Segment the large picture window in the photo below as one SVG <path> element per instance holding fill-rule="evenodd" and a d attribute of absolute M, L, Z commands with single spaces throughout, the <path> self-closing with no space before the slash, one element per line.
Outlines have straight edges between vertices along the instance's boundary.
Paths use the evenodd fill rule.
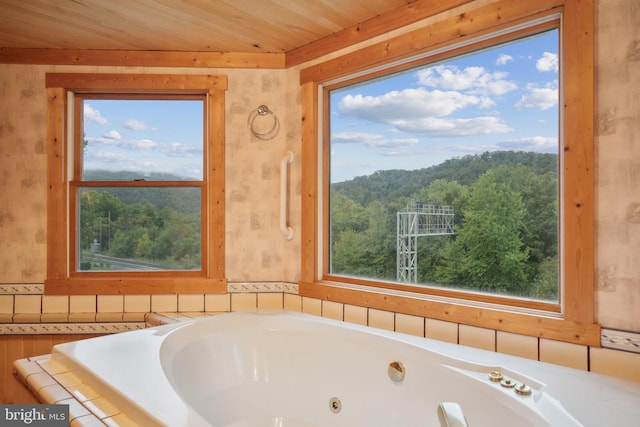
<path fill-rule="evenodd" d="M 594 316 L 593 43 L 593 3 L 574 0 L 559 0 L 551 4 L 499 1 L 489 3 L 470 2 L 462 13 L 434 15 L 426 25 L 301 70 L 303 102 L 303 163 L 302 210 L 310 216 L 303 217 L 300 295 L 502 331 L 599 346 L 599 329 Z"/>
<path fill-rule="evenodd" d="M 328 90 L 329 155 L 329 240 L 326 245 L 330 275 L 399 283 L 558 302 L 558 168 L 559 154 L 558 70 L 560 61 L 557 27 L 549 30 L 370 80 L 365 80 Z"/>
<path fill-rule="evenodd" d="M 211 293 L 224 291 L 224 94 L 226 78 L 213 76 L 48 74 L 50 147 L 49 154 L 49 236 L 47 293 Z"/>

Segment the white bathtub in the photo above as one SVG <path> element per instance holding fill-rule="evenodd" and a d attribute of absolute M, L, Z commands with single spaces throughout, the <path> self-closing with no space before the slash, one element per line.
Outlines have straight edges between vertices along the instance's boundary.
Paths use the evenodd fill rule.
<path fill-rule="evenodd" d="M 492 426 L 633 426 L 640 420 L 640 383 L 621 381 L 598 375 L 514 357 L 296 313 L 233 313 L 55 346 L 52 357 L 102 393 L 123 412 L 143 426 L 196 427 L 201 426 L 238 427 L 441 426 L 436 410 L 441 402 L 456 402 L 471 427 Z M 488 378 L 492 371 L 500 371 L 508 380 L 530 387 L 531 394 L 523 395 Z M 399 380 L 398 371 L 388 368 L 393 361 L 404 370 L 404 379 Z"/>

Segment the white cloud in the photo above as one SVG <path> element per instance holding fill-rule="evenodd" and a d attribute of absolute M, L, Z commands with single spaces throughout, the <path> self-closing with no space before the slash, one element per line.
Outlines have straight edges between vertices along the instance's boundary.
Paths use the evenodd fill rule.
<path fill-rule="evenodd" d="M 201 154 L 203 150 L 201 146 L 189 145 L 177 142 L 171 142 L 173 143 L 165 144 L 162 150 L 167 156 L 172 157 L 190 157 L 194 154 Z"/>
<path fill-rule="evenodd" d="M 119 132 L 116 130 L 112 130 L 102 135 L 104 138 L 112 140 L 121 140 L 121 136 Z"/>
<path fill-rule="evenodd" d="M 542 57 L 536 61 L 536 67 L 538 71 L 545 72 L 558 72 L 559 64 L 558 55 L 553 53 L 548 52 L 544 52 Z"/>
<path fill-rule="evenodd" d="M 340 133 L 333 134 L 331 138 L 332 143 L 355 143 L 364 145 L 368 147 L 377 147 L 392 148 L 412 145 L 420 143 L 417 138 L 386 138 L 382 135 L 359 132 L 338 132 Z"/>
<path fill-rule="evenodd" d="M 466 95 L 458 91 L 452 90 L 445 91 L 439 90 L 430 91 L 424 88 L 388 92 L 379 96 L 347 95 L 340 102 L 338 108 L 341 113 L 347 116 L 368 120 L 373 122 L 393 125 L 397 131 L 425 134 L 432 136 L 459 136 L 482 135 L 508 132 L 513 130 L 496 116 L 485 116 L 466 118 L 447 118 L 452 114 L 467 107 L 474 106 L 482 108 L 494 107 L 495 103 L 490 97 Z M 402 140 L 388 140 L 380 141 L 381 135 L 366 134 L 366 142 L 360 133 L 343 133 L 333 142 L 357 142 L 370 146 L 397 146 Z"/>
<path fill-rule="evenodd" d="M 546 110 L 555 106 L 558 104 L 558 90 L 557 86 L 542 87 L 542 88 L 529 85 L 527 94 L 523 95 L 521 99 L 514 105 L 519 109 L 535 109 Z"/>
<path fill-rule="evenodd" d="M 108 122 L 107 118 L 102 117 L 99 111 L 92 108 L 89 104 L 85 104 L 83 111 L 84 117 L 85 119 L 98 124 L 103 125 L 107 124 Z"/>
<path fill-rule="evenodd" d="M 145 130 L 149 129 L 147 125 L 143 122 L 133 119 L 129 119 L 125 121 L 124 126 L 125 128 L 136 131 Z"/>
<path fill-rule="evenodd" d="M 515 83 L 505 79 L 509 75 L 504 72 L 489 72 L 483 67 L 477 66 L 461 69 L 455 66 L 447 65 L 440 65 L 420 70 L 417 74 L 421 85 L 443 89 L 461 91 L 467 91 L 471 94 L 496 95 L 503 95 L 517 88 Z"/>
<path fill-rule="evenodd" d="M 526 137 L 504 141 L 497 144 L 500 149 L 504 149 L 520 151 L 552 152 L 557 152 L 558 148 L 558 137 L 553 137 L 534 136 L 530 137 Z"/>
<path fill-rule="evenodd" d="M 347 95 L 340 102 L 338 109 L 344 115 L 366 119 L 381 123 L 393 123 L 397 120 L 404 119 L 415 119 L 427 117 L 446 116 L 465 107 L 479 104 L 482 100 L 475 96 L 465 95 L 455 91 L 448 91 L 444 92 L 439 90 L 429 91 L 423 88 L 416 89 L 405 89 L 401 91 L 392 91 L 380 96 Z"/>
<path fill-rule="evenodd" d="M 483 117 L 449 119 L 435 118 L 426 118 L 421 120 L 400 122 L 396 122 L 396 127 L 400 130 L 407 132 L 427 134 L 434 137 L 443 136 L 461 136 L 484 135 L 509 132 L 513 130 L 498 118 L 491 116 L 483 116 Z"/>
<path fill-rule="evenodd" d="M 122 145 L 126 147 L 126 148 L 135 149 L 150 149 L 158 147 L 160 145 L 156 142 L 148 139 L 141 139 L 139 140 L 131 140 L 127 141 Z"/>
<path fill-rule="evenodd" d="M 496 61 L 496 65 L 504 65 L 509 62 L 512 61 L 513 61 L 513 57 L 507 54 L 500 54 Z"/>

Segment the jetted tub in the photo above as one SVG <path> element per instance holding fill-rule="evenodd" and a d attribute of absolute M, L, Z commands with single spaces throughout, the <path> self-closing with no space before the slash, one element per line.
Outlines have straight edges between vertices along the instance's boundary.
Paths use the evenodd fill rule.
<path fill-rule="evenodd" d="M 54 346 L 52 357 L 102 394 L 123 412 L 142 426 L 197 427 L 281 427 L 378 426 L 382 427 L 441 426 L 448 415 L 451 425 L 464 425 L 463 415 L 470 427 L 493 426 L 632 426 L 640 419 L 640 384 L 524 359 L 297 313 L 263 313 L 243 312 L 222 315 Z M 438 416 L 439 406 L 444 402 L 445 411 Z"/>

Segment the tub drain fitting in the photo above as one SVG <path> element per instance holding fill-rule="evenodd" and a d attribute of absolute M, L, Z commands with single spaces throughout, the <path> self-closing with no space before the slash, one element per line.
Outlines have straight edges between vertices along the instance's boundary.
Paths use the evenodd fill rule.
<path fill-rule="evenodd" d="M 336 414 L 340 412 L 342 407 L 341 400 L 337 397 L 332 397 L 329 401 L 329 407 L 331 411 L 332 412 Z"/>

